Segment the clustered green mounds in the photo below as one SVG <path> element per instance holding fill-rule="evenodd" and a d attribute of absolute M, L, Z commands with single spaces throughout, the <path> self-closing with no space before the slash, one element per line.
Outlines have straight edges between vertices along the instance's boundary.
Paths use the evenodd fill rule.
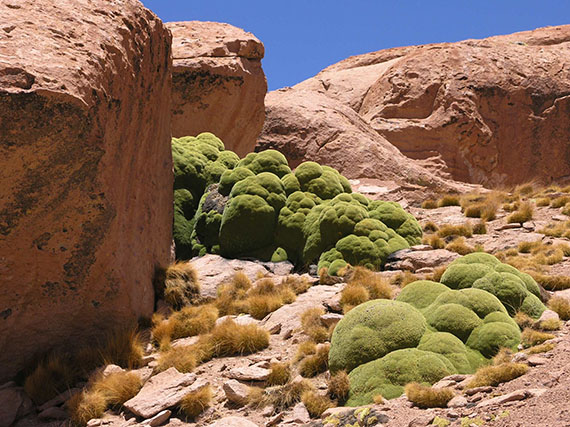
<path fill-rule="evenodd" d="M 524 304 L 530 305 L 526 313 L 533 312 L 538 316 L 542 312 L 535 307 L 542 304 L 530 289 L 534 289 L 533 283 L 521 280 L 517 270 L 504 265 L 491 255 L 478 253 L 465 256 L 455 261 L 447 280 L 457 286 L 453 289 L 445 285 L 445 274 L 441 283 L 425 280 L 416 281 L 407 285 L 395 300 L 373 300 L 355 307 L 337 324 L 332 337 L 329 355 L 330 372 L 345 370 L 349 372 L 351 388 L 347 405 L 354 406 L 370 403 L 375 395 L 391 398 L 401 395 L 408 382 L 433 383 L 452 373 L 472 374 L 481 366 L 488 364 L 502 347 L 516 351 L 521 339 L 521 332 L 505 302 L 512 303 L 514 294 L 520 298 L 519 309 L 525 310 Z M 468 279 L 473 283 L 479 282 L 479 286 L 469 286 Z M 482 264 L 483 275 L 476 269 Z"/>
<path fill-rule="evenodd" d="M 518 270 L 510 265 L 501 263 L 497 258 L 492 255 L 484 253 L 473 253 L 457 259 L 449 265 L 442 277 L 440 282 L 452 289 L 463 289 L 467 288 L 482 289 L 496 296 L 506 308 L 511 317 L 519 310 L 537 320 L 546 308 L 540 300 L 540 291 L 538 285 L 531 276 Z"/>
<path fill-rule="evenodd" d="M 414 217 L 404 211 L 398 203 L 374 201 L 352 191 L 349 181 L 333 168 L 312 162 L 303 162 L 292 172 L 285 157 L 277 151 L 271 150 L 249 154 L 240 161 L 234 153 L 224 150 L 223 142 L 211 134 L 205 133 L 197 136 L 173 139 L 173 154 L 175 166 L 175 210 L 174 233 L 178 257 L 182 258 L 209 253 L 217 253 L 227 257 L 250 257 L 275 261 L 289 260 L 298 265 L 306 265 L 318 261 L 318 268 L 326 267 L 332 276 L 348 265 L 361 265 L 376 270 L 381 269 L 390 254 L 420 242 L 421 229 Z"/>
<path fill-rule="evenodd" d="M 240 160 L 238 156 L 231 151 L 226 151 L 223 142 L 213 134 L 205 132 L 195 137 L 172 138 L 172 151 L 174 170 L 174 213 L 173 236 L 175 241 L 178 258 L 190 258 L 193 252 L 192 245 L 192 238 L 195 214 L 203 194 L 208 186 L 218 182 L 225 171 L 234 168 Z"/>

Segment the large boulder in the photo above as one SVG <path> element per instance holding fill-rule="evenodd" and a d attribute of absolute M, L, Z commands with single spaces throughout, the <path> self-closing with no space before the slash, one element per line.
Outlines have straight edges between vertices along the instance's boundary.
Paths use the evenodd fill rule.
<path fill-rule="evenodd" d="M 570 70 L 565 66 L 570 48 L 570 26 L 566 25 L 477 40 L 389 49 L 348 58 L 327 68 L 314 77 L 288 89 L 271 92 L 266 99 L 267 120 L 259 142 L 260 147 L 279 149 L 297 161 L 327 159 L 328 163 L 350 178 L 371 177 L 390 179 L 395 175 L 413 183 L 408 174 L 420 166 L 425 166 L 437 175 L 463 181 L 491 185 L 521 183 L 537 178 L 547 181 L 567 179 L 570 174 L 570 124 L 567 119 L 570 109 Z M 434 180 L 424 171 L 414 178 L 430 183 Z"/>
<path fill-rule="evenodd" d="M 212 132 L 223 140 L 227 148 L 242 156 L 252 151 L 262 128 L 265 115 L 264 108 L 264 98 L 267 91 L 266 79 L 261 66 L 261 60 L 264 55 L 264 45 L 252 34 L 225 23 L 191 21 L 166 23 L 173 36 L 173 48 L 172 133 L 174 137 L 196 135 L 202 132 Z"/>
<path fill-rule="evenodd" d="M 170 138 L 171 36 L 160 20 L 137 0 L 76 2 L 70 0 L 8 1 L 2 11 L 4 24 L 0 48 L 0 207 L 0 381 L 14 374 L 36 355 L 54 347 L 73 344 L 102 333 L 108 328 L 152 314 L 154 299 L 152 280 L 156 266 L 169 263 L 173 209 L 171 143 Z"/>

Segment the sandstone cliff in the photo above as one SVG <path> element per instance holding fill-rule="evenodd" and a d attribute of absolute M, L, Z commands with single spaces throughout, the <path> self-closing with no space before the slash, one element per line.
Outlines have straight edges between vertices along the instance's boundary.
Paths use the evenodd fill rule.
<path fill-rule="evenodd" d="M 351 177 L 399 178 L 410 182 L 410 171 L 415 171 L 423 182 L 426 171 L 420 172 L 415 166 L 426 166 L 439 176 L 488 185 L 514 184 L 534 179 L 546 181 L 564 181 L 570 179 L 570 69 L 570 26 L 559 26 L 478 40 L 389 49 L 349 58 L 327 68 L 316 76 L 290 88 L 270 93 L 266 99 L 267 120 L 257 147 L 285 149 L 299 162 L 306 159 L 324 160 Z M 421 161 L 412 162 L 394 151 L 391 144 L 409 158 Z M 345 117 L 351 116 L 350 122 L 335 119 L 339 114 Z M 306 131 L 300 131 L 299 119 L 306 124 Z M 307 112 L 306 103 L 314 106 Z"/>
<path fill-rule="evenodd" d="M 265 115 L 264 110 L 264 98 L 267 91 L 266 79 L 261 66 L 261 60 L 264 55 L 264 45 L 250 33 L 225 23 L 191 21 L 166 23 L 173 35 L 173 54 L 172 131 L 174 137 L 194 135 L 207 131 L 215 134 L 223 140 L 227 148 L 242 156 L 252 151 L 262 128 Z"/>
<path fill-rule="evenodd" d="M 0 232 L 0 381 L 13 374 L 38 353 L 70 342 L 76 345 L 108 328 L 153 312 L 152 276 L 156 265 L 168 263 L 172 220 L 172 167 L 170 142 L 171 36 L 159 19 L 135 0 L 121 2 L 56 0 L 7 0 L 0 2 L 2 26 L 0 40 Z"/>

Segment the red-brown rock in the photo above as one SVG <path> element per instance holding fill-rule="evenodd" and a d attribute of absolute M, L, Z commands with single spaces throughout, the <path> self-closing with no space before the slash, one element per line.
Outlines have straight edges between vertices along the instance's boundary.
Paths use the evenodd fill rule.
<path fill-rule="evenodd" d="M 267 89 L 266 79 L 261 66 L 261 60 L 264 55 L 264 46 L 254 35 L 225 23 L 191 21 L 166 23 L 173 35 L 173 81 L 172 132 L 174 137 L 194 135 L 207 131 L 215 134 L 223 140 L 227 149 L 231 149 L 241 156 L 251 152 L 261 131 L 265 115 L 264 108 L 264 99 Z"/>
<path fill-rule="evenodd" d="M 159 19 L 135 0 L 78 2 L 70 0 L 9 0 L 3 2 L 1 10 L 0 65 L 0 293 L 0 380 L 14 374 L 36 355 L 54 347 L 72 344 L 75 349 L 80 343 L 113 327 L 152 313 L 154 301 L 152 279 L 155 266 L 168 263 L 172 220 L 172 168 L 170 140 L 171 36 Z"/>
<path fill-rule="evenodd" d="M 441 177 L 489 185 L 518 183 L 537 178 L 546 181 L 562 181 L 570 179 L 570 72 L 567 64 L 570 53 L 570 26 L 560 26 L 478 40 L 389 49 L 349 58 L 324 70 L 316 76 L 289 89 L 269 93 L 266 100 L 267 120 L 257 148 L 283 148 L 293 154 L 297 160 L 328 158 L 327 164 L 338 167 L 351 178 L 372 177 L 384 179 L 399 175 L 408 182 L 415 165 L 424 166 Z M 406 156 L 417 161 L 411 162 L 388 147 L 388 141 Z M 302 113 L 308 102 L 312 103 L 309 112 Z M 420 180 L 428 179 L 423 173 L 418 175 Z M 378 136 L 371 136 L 372 129 Z"/>

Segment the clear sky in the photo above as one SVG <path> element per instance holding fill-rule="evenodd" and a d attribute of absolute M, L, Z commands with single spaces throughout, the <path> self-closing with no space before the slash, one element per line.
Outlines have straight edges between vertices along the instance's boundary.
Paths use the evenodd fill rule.
<path fill-rule="evenodd" d="M 293 85 L 314 75 L 324 68 L 349 56 L 392 47 L 439 42 L 450 42 L 533 29 L 541 26 L 570 24 L 570 0 L 486 0 L 482 1 L 464 0 L 443 1 L 413 0 L 240 0 L 141 0 L 145 5 L 152 10 L 165 22 L 193 20 L 226 22 L 251 32 L 265 44 L 263 66 L 270 90 Z"/>

